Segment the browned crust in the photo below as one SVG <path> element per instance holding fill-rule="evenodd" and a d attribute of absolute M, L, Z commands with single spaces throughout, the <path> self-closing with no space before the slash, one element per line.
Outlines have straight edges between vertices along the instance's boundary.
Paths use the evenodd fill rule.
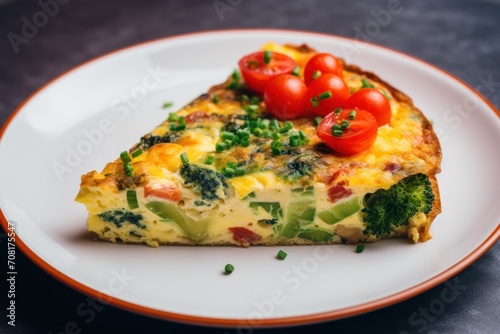
<path fill-rule="evenodd" d="M 434 195 L 435 193 L 435 198 L 433 204 L 432 211 L 426 215 L 427 217 L 427 221 L 425 225 L 419 230 L 419 241 L 425 242 L 431 238 L 430 232 L 430 228 L 432 223 L 438 214 L 441 213 L 441 201 L 439 192 L 438 183 L 435 175 L 429 176 L 429 177 L 433 191 Z"/>

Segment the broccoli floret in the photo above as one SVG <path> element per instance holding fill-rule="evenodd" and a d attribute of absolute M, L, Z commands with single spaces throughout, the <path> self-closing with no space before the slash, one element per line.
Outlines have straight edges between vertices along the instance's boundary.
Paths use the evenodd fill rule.
<path fill-rule="evenodd" d="M 145 228 L 146 226 L 141 223 L 143 216 L 140 214 L 136 214 L 131 212 L 124 209 L 119 210 L 114 210 L 106 211 L 97 215 L 105 221 L 113 223 L 118 227 L 122 227 L 123 223 L 128 222 L 140 228 Z"/>
<path fill-rule="evenodd" d="M 214 170 L 202 167 L 191 163 L 188 163 L 183 165 L 180 171 L 180 174 L 184 180 L 186 185 L 192 185 L 200 193 L 203 200 L 211 200 L 220 199 L 219 194 L 221 194 L 221 189 L 225 195 L 228 187 L 225 176 Z"/>
<path fill-rule="evenodd" d="M 425 174 L 415 174 L 401 180 L 396 184 L 385 190 L 381 189 L 364 196 L 365 207 L 362 209 L 363 219 L 366 224 L 365 234 L 371 233 L 378 238 L 385 236 L 391 233 L 396 227 L 408 224 L 409 219 L 418 212 L 429 213 L 432 209 L 432 205 L 434 200 L 434 196 L 429 179 Z"/>
<path fill-rule="evenodd" d="M 144 149 L 148 149 L 153 146 L 159 143 L 175 143 L 180 137 L 181 136 L 177 133 L 168 133 L 162 136 L 158 136 L 149 134 L 140 138 L 140 146 Z"/>
<path fill-rule="evenodd" d="M 305 176 L 311 177 L 314 172 L 314 167 L 317 162 L 314 156 L 307 154 L 301 154 L 284 160 L 284 165 L 276 170 L 276 174 L 284 180 L 288 182 L 293 183 Z"/>

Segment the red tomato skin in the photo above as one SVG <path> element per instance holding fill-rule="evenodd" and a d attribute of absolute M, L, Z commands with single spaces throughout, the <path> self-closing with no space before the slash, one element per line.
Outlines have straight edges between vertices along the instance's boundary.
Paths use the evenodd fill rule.
<path fill-rule="evenodd" d="M 307 63 L 304 69 L 304 78 L 306 85 L 310 85 L 310 83 L 314 80 L 312 77 L 315 71 L 319 70 L 323 74 L 334 74 L 340 77 L 344 76 L 343 75 L 343 66 L 341 62 L 337 58 L 330 54 L 326 53 L 319 53 L 312 57 Z"/>
<path fill-rule="evenodd" d="M 271 80 L 266 87 L 264 94 L 264 100 L 267 110 L 277 118 L 283 120 L 293 119 L 303 115 L 306 110 L 306 103 L 307 87 L 302 80 L 292 75 L 281 75 L 271 79 Z"/>
<path fill-rule="evenodd" d="M 376 89 L 370 88 L 364 88 L 353 93 L 346 101 L 343 106 L 343 108 L 350 109 L 361 109 L 370 112 L 376 119 L 379 126 L 385 125 L 390 123 L 391 117 L 392 115 L 390 103 L 386 97 L 380 92 Z"/>
<path fill-rule="evenodd" d="M 164 184 L 158 183 L 149 184 L 144 187 L 144 197 L 146 198 L 152 196 L 162 199 L 169 200 L 178 203 L 181 197 L 181 192 L 178 186 L 173 183 Z"/>
<path fill-rule="evenodd" d="M 234 240 L 239 244 L 246 247 L 247 246 L 262 239 L 262 236 L 253 232 L 248 229 L 244 227 L 229 227 L 228 229 L 232 235 Z"/>
<path fill-rule="evenodd" d="M 307 97 L 308 109 L 320 116 L 325 116 L 329 114 L 337 108 L 341 107 L 350 96 L 350 89 L 342 78 L 333 74 L 324 74 L 312 81 L 308 88 Z M 317 101 L 319 106 L 313 107 L 311 100 L 314 97 L 318 98 L 318 96 L 326 91 L 330 91 L 333 97 Z"/>
<path fill-rule="evenodd" d="M 264 61 L 264 51 L 260 51 L 248 55 L 241 58 L 238 63 L 240 71 L 244 79 L 247 86 L 254 91 L 261 94 L 264 93 L 265 88 L 271 79 L 279 75 L 286 74 L 290 74 L 297 65 L 296 65 L 295 61 L 286 55 L 272 51 L 271 61 L 266 65 Z M 249 64 L 253 62 L 254 62 L 259 66 L 255 68 L 250 68 Z"/>
<path fill-rule="evenodd" d="M 378 131 L 378 125 L 374 116 L 370 113 L 366 111 L 356 109 L 356 116 L 354 120 L 349 120 L 349 113 L 354 109 L 343 109 L 338 116 L 333 113 L 326 116 L 318 126 L 317 135 L 321 139 L 334 151 L 342 155 L 349 156 L 368 150 L 373 144 L 376 139 Z M 340 124 L 343 119 L 350 121 L 350 126 L 341 137 L 335 137 L 332 135 L 331 128 L 334 123 Z"/>

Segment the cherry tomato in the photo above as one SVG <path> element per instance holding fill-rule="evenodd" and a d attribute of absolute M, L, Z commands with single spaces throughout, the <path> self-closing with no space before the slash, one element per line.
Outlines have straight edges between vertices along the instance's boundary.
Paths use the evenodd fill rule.
<path fill-rule="evenodd" d="M 264 94 L 264 100 L 267 110 L 280 120 L 284 120 L 296 118 L 305 112 L 307 104 L 306 96 L 307 94 L 307 87 L 302 80 L 293 75 L 279 75 L 271 80 L 266 87 Z"/>
<path fill-rule="evenodd" d="M 318 71 L 322 74 L 333 74 L 337 75 L 342 78 L 343 76 L 343 66 L 341 62 L 337 58 L 330 54 L 326 53 L 319 53 L 312 57 L 308 62 L 305 67 L 304 72 L 304 79 L 307 86 L 315 79 L 313 77 L 315 72 Z"/>
<path fill-rule="evenodd" d="M 350 95 L 350 91 L 343 79 L 336 75 L 330 74 L 324 74 L 312 81 L 308 89 L 307 95 L 308 109 L 321 116 L 326 116 L 337 108 L 342 106 L 349 97 Z"/>
<path fill-rule="evenodd" d="M 369 149 L 375 141 L 378 131 L 378 126 L 375 117 L 369 112 L 359 109 L 343 109 L 338 113 L 333 112 L 326 116 L 319 125 L 317 131 L 317 135 L 333 150 L 343 155 L 353 155 Z"/>
<path fill-rule="evenodd" d="M 248 87 L 257 92 L 262 94 L 264 91 L 266 86 L 271 79 L 282 74 L 290 74 L 296 66 L 295 61 L 286 55 L 276 52 L 260 51 L 248 55 L 241 58 L 238 64 L 241 73 Z"/>
<path fill-rule="evenodd" d="M 376 119 L 379 127 L 380 126 L 390 123 L 391 115 L 391 108 L 390 104 L 388 100 L 382 93 L 375 89 L 371 88 L 366 88 L 359 90 L 352 94 L 343 105 L 344 108 L 351 109 L 355 108 L 364 110 L 370 112 Z"/>

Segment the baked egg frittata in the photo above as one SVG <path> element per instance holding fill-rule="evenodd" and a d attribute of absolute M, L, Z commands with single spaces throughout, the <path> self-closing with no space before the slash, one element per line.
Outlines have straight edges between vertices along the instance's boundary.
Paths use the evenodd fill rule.
<path fill-rule="evenodd" d="M 440 199 L 435 175 L 440 171 L 441 153 L 440 145 L 429 121 L 413 104 L 411 99 L 374 75 L 355 66 L 343 64 L 343 78 L 353 94 L 368 84 L 386 95 L 392 113 L 390 123 L 379 127 L 377 137 L 369 149 L 350 156 L 341 155 L 333 151 L 317 135 L 318 119 L 313 116 L 281 121 L 268 112 L 261 95 L 248 90 L 237 71 L 223 84 L 215 86 L 186 106 L 168 116 L 166 121 L 141 138 L 137 144 L 114 161 L 107 164 L 101 172 L 93 171 L 82 176 L 80 190 L 75 200 L 87 206 L 88 213 L 87 228 L 103 239 L 113 242 L 144 243 L 155 248 L 161 244 L 210 245 L 269 245 L 363 243 L 385 238 L 406 237 L 415 242 L 428 240 L 431 223 L 440 211 Z M 283 46 L 270 43 L 264 49 L 287 55 L 302 67 L 316 52 L 308 47 Z"/>

